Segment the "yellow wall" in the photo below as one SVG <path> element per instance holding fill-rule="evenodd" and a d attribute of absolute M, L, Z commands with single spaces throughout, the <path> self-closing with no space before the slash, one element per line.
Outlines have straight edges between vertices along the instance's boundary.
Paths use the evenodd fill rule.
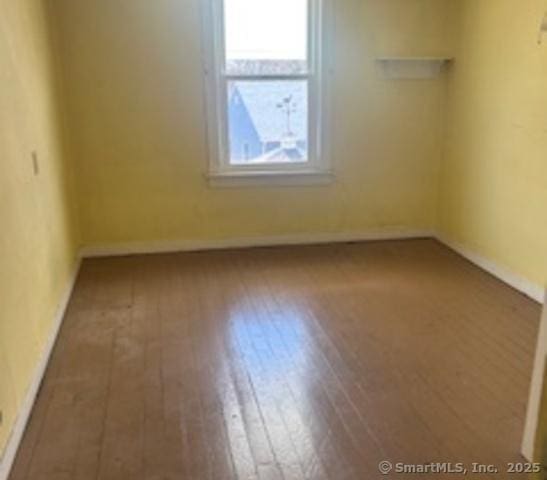
<path fill-rule="evenodd" d="M 203 176 L 207 168 L 203 81 L 201 70 L 199 0 L 57 0 L 55 15 L 62 39 L 74 165 L 78 175 L 80 215 L 85 245 L 190 240 L 213 240 L 259 236 L 322 233 L 356 233 L 386 227 L 432 229 L 436 218 L 436 201 L 445 78 L 428 81 L 384 81 L 377 73 L 374 57 L 384 55 L 439 55 L 449 53 L 455 0 L 336 0 L 336 67 L 333 145 L 338 180 L 328 187 L 239 189 L 210 189 Z"/>
<path fill-rule="evenodd" d="M 537 43 L 540 22 L 547 7 L 546 0 L 463 0 L 461 14 L 461 26 L 456 54 L 457 59 L 449 80 L 449 119 L 440 197 L 440 227 L 445 236 L 498 263 L 539 285 L 547 285 L 547 38 L 542 46 Z"/>
<path fill-rule="evenodd" d="M 43 5 L 39 0 L 0 0 L 0 296 L 0 408 L 3 412 L 4 421 L 0 428 L 0 458 L 51 329 L 54 312 L 74 266 L 76 243 L 68 193 L 69 178 L 64 160 L 62 136 L 56 99 L 56 84 L 50 47 L 50 38 Z M 33 176 L 30 152 L 34 150 L 38 153 L 40 162 L 40 176 Z"/>

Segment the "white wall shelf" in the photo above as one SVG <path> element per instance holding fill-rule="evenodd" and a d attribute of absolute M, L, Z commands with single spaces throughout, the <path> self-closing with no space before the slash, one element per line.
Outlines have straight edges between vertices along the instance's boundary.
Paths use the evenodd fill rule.
<path fill-rule="evenodd" d="M 380 64 L 385 77 L 391 79 L 431 79 L 439 76 L 442 70 L 443 66 L 453 61 L 453 59 L 448 57 L 379 57 L 375 60 Z"/>

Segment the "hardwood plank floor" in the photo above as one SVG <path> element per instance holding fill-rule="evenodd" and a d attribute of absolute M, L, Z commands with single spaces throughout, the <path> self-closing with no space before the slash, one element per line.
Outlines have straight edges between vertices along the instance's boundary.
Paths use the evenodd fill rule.
<path fill-rule="evenodd" d="M 85 261 L 10 480 L 305 480 L 365 480 L 377 478 L 453 478 L 459 475 L 427 474 L 382 476 L 377 469 L 381 460 L 421 465 L 434 462 L 494 463 L 500 470 L 496 475 L 468 474 L 467 478 L 516 478 L 504 472 L 506 462 L 521 462 L 519 448 L 541 307 L 431 240 L 421 240 L 126 257 Z"/>

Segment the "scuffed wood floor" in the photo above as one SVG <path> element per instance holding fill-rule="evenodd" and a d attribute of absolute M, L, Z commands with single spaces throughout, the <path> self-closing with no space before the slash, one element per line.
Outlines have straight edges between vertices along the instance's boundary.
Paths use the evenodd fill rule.
<path fill-rule="evenodd" d="M 456 475 L 380 475 L 377 464 L 383 460 L 416 464 L 435 462 L 495 463 L 501 470 L 494 477 L 468 474 L 465 478 L 526 478 L 504 473 L 505 462 L 523 461 L 518 455 L 540 311 L 540 307 L 432 240 L 409 241 L 210 252 L 85 260 L 35 409 L 10 480 L 232 480 L 323 480 L 394 478 L 464 478 Z"/>

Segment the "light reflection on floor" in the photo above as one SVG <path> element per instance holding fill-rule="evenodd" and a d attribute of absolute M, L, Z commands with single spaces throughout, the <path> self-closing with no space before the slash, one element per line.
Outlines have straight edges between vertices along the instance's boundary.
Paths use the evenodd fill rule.
<path fill-rule="evenodd" d="M 310 351 L 304 319 L 294 304 L 278 305 L 273 311 L 258 312 L 247 304 L 239 304 L 231 308 L 229 326 L 232 349 L 238 361 L 238 366 L 248 374 L 264 417 L 281 422 L 289 432 L 289 438 L 281 432 L 281 438 L 271 438 L 279 430 L 273 429 L 269 432 L 272 444 L 285 444 L 286 448 L 294 450 L 307 467 L 308 473 L 320 468 L 317 432 L 310 431 L 310 426 L 318 424 L 309 418 L 316 415 L 310 397 L 313 393 L 313 376 L 310 371 L 311 364 Z"/>

